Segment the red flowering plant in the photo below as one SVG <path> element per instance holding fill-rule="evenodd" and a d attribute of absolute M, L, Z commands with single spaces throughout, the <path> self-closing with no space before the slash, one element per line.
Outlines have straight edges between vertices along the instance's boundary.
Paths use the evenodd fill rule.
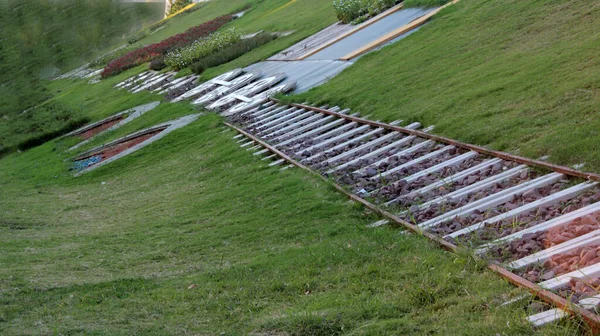
<path fill-rule="evenodd" d="M 188 29 L 184 32 L 165 39 L 160 42 L 148 45 L 142 48 L 130 52 L 120 57 L 109 62 L 101 74 L 102 78 L 106 78 L 117 74 L 128 69 L 153 60 L 166 54 L 170 51 L 192 44 L 194 41 L 207 36 L 219 29 L 222 26 L 233 19 L 233 15 L 225 15 Z"/>

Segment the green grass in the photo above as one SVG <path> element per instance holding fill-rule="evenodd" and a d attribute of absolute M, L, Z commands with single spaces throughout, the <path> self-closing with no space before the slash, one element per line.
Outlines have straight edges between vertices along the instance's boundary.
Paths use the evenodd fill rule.
<path fill-rule="evenodd" d="M 26 152 L 10 155 L 0 160 L 0 333 L 5 334 L 226 334 L 289 335 L 376 334 L 538 334 L 526 324 L 522 306 L 500 306 L 507 298 L 520 292 L 466 257 L 445 252 L 419 236 L 402 234 L 395 228 L 368 229 L 364 226 L 378 219 L 363 208 L 352 203 L 325 183 L 297 169 L 281 171 L 240 149 L 217 115 L 209 114 L 142 150 L 75 179 L 68 172 L 64 140 L 50 142 Z M 134 69 L 94 86 L 73 82 L 59 85 L 70 93 L 56 99 L 65 104 L 81 105 L 93 118 L 101 118 L 128 107 L 157 98 L 151 94 L 132 94 L 111 89 L 115 82 L 141 69 Z M 80 151 L 140 129 L 196 111 L 187 103 L 163 104 L 121 128 L 95 140 Z M 538 331 L 544 334 L 570 334 L 573 328 L 572 324 Z M 102 92 L 104 105 L 97 101 L 94 92 Z"/>
<path fill-rule="evenodd" d="M 535 330 L 524 321 L 526 302 L 502 306 L 505 301 L 522 293 L 485 269 L 465 253 L 449 254 L 419 236 L 392 228 L 366 229 L 366 225 L 380 219 L 342 196 L 326 183 L 298 169 L 280 171 L 242 149 L 217 115 L 209 114 L 137 152 L 75 179 L 69 174 L 67 158 L 92 147 L 155 124 L 198 112 L 184 101 L 176 104 L 165 103 L 121 128 L 101 136 L 72 154 L 63 152 L 74 140 L 56 140 L 22 153 L 13 153 L 0 161 L 0 335 L 58 334 L 345 335 L 569 335 L 586 332 L 574 321 Z M 550 152 L 556 161 L 567 149 L 535 147 L 552 134 L 589 144 L 576 154 L 593 156 L 591 142 L 581 135 L 587 125 L 575 128 L 566 117 L 594 125 L 595 87 L 593 27 L 598 22 L 592 14 L 582 26 L 583 1 L 560 5 L 557 1 L 532 2 L 467 0 L 447 10 L 419 32 L 397 44 L 367 56 L 329 84 L 294 99 L 329 102 L 373 114 L 372 118 L 416 120 L 437 125 L 436 132 L 533 155 Z M 209 69 L 205 76 L 262 57 L 329 23 L 314 18 L 333 16 L 318 9 L 331 7 L 330 1 L 298 0 L 283 8 L 287 1 L 264 1 L 234 24 L 299 29 L 299 33 L 277 40 L 222 66 Z M 91 86 L 82 81 L 59 81 L 49 84 L 53 101 L 94 120 L 161 98 L 151 93 L 132 94 L 111 88 L 116 83 L 145 69 L 143 65 Z M 207 3 L 206 19 L 245 5 L 244 1 Z M 159 32 L 188 24 L 178 20 Z M 181 17 L 182 21 L 200 14 L 203 9 Z M 573 89 L 580 94 L 559 96 Z M 360 76 L 370 81 L 368 86 L 358 80 Z M 584 57 L 588 57 L 589 67 L 582 67 Z M 312 13 L 310 21 L 297 19 Z"/>
<path fill-rule="evenodd" d="M 600 4 L 582 0 L 564 1 L 468 0 L 449 7 L 436 16 L 431 23 L 402 41 L 365 56 L 330 82 L 293 99 L 341 106 L 372 115 L 371 119 L 416 121 L 436 127 L 434 133 L 535 158 L 548 154 L 552 162 L 563 164 L 586 163 L 585 169 L 600 172 L 600 120 L 598 113 L 600 98 L 600 66 L 597 56 L 600 26 Z"/>
<path fill-rule="evenodd" d="M 194 12 L 183 15 L 172 22 L 165 28 L 141 40 L 141 43 L 146 44 L 158 42 L 168 37 L 216 17 L 222 15 L 241 11 L 248 7 L 247 12 L 240 18 L 232 22 L 228 27 L 237 27 L 249 33 L 255 32 L 260 30 L 279 31 L 297 30 L 298 35 L 303 35 L 307 36 L 335 22 L 336 20 L 331 3 L 327 1 L 319 0 L 236 0 L 227 1 L 222 0 L 210 2 Z"/>
<path fill-rule="evenodd" d="M 28 112 L 13 116 L 5 116 L 0 123 L 0 149 L 5 148 L 10 152 L 30 140 L 50 134 L 58 134 L 62 130 L 66 133 L 71 130 L 66 127 L 73 123 L 77 123 L 83 120 L 91 120 L 96 121 L 106 117 L 105 112 L 109 110 L 113 113 L 139 105 L 154 96 L 155 100 L 163 98 L 146 92 L 133 96 L 120 95 L 113 100 L 105 100 L 106 95 L 113 91 L 113 85 L 129 77 L 134 73 L 143 71 L 146 66 L 140 66 L 133 70 L 118 76 L 101 84 L 89 85 L 83 85 L 77 80 L 65 80 L 49 82 L 47 88 L 47 92 L 52 98 L 42 103 Z M 102 109 L 97 108 L 102 105 Z"/>

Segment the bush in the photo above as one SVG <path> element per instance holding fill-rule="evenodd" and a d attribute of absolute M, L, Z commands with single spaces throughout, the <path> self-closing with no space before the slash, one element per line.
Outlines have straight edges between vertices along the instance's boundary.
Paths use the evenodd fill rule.
<path fill-rule="evenodd" d="M 167 26 L 168 20 L 164 19 L 155 23 L 154 23 L 146 28 L 141 30 L 129 37 L 127 41 L 129 44 L 133 44 L 139 41 L 158 30 L 163 27 Z"/>
<path fill-rule="evenodd" d="M 149 32 L 150 32 L 154 31 L 164 26 L 168 23 L 168 19 L 163 19 L 163 20 L 156 22 L 152 24 L 145 29 Z"/>
<path fill-rule="evenodd" d="M 227 47 L 222 50 L 207 56 L 194 63 L 190 67 L 195 74 L 200 74 L 207 69 L 213 67 L 229 62 L 256 48 L 269 42 L 277 38 L 277 35 L 266 33 L 261 33 L 251 38 L 241 40 Z"/>
<path fill-rule="evenodd" d="M 241 34 L 235 29 L 229 29 L 224 31 L 214 33 L 206 38 L 194 42 L 188 46 L 169 53 L 165 58 L 165 63 L 175 69 L 181 69 L 206 56 L 221 50 L 237 42 L 241 39 Z"/>
<path fill-rule="evenodd" d="M 190 0 L 167 0 L 171 2 L 171 6 L 170 8 L 169 15 L 172 15 L 178 12 L 186 7 L 192 3 L 192 1 Z"/>
<path fill-rule="evenodd" d="M 452 0 L 408 0 L 404 1 L 404 8 L 419 7 L 435 7 L 442 6 L 451 1 Z"/>
<path fill-rule="evenodd" d="M 344 23 L 349 23 L 364 16 L 370 17 L 376 15 L 385 10 L 395 5 L 396 0 L 334 0 L 333 3 L 334 10 L 338 19 Z"/>
<path fill-rule="evenodd" d="M 110 62 L 104 69 L 102 73 L 102 78 L 106 78 L 117 74 L 128 69 L 152 60 L 166 54 L 171 51 L 192 44 L 193 42 L 214 32 L 226 23 L 233 19 L 233 15 L 225 15 L 191 28 L 182 33 L 170 37 L 158 43 L 152 44 L 136 50 L 131 51 L 120 57 Z"/>
<path fill-rule="evenodd" d="M 151 70 L 155 70 L 158 71 L 163 69 L 167 66 L 164 61 L 164 56 L 160 56 L 160 57 L 154 59 L 150 62 L 149 67 Z"/>
<path fill-rule="evenodd" d="M 143 29 L 134 34 L 127 39 L 127 43 L 131 45 L 132 45 L 141 40 L 150 34 L 149 30 L 147 29 Z"/>

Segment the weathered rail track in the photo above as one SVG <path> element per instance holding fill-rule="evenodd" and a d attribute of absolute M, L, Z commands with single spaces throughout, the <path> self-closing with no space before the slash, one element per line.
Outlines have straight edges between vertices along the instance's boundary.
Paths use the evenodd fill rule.
<path fill-rule="evenodd" d="M 600 332 L 600 317 L 596 312 L 600 297 L 596 291 L 600 285 L 600 201 L 599 175 L 496 151 L 430 134 L 431 127 L 420 130 L 422 124 L 413 123 L 401 128 L 401 120 L 388 124 L 361 118 L 347 110 L 318 108 L 303 104 L 286 105 L 272 99 L 259 107 L 229 117 L 226 124 L 240 133 L 237 137 L 241 147 L 272 160 L 268 165 L 292 165 L 309 171 L 332 183 L 336 189 L 386 218 L 372 225 L 397 224 L 423 235 L 447 249 L 456 251 L 459 246 L 466 245 L 475 249 L 480 257 L 489 261 L 489 269 L 516 285 L 525 288 L 556 308 L 544 310 L 527 318 L 537 326 L 562 318 L 570 313 L 582 317 L 595 332 Z"/>
<path fill-rule="evenodd" d="M 600 175 L 488 149 L 432 134 L 433 126 L 425 127 L 418 122 L 402 126 L 402 121 L 387 123 L 373 121 L 337 107 L 320 108 L 302 104 L 284 104 L 269 97 L 275 93 L 288 91 L 294 83 L 278 84 L 284 77 L 276 76 L 265 78 L 237 69 L 195 87 L 195 76 L 173 80 L 173 75 L 148 72 L 133 77 L 117 85 L 133 92 L 151 90 L 165 94 L 173 102 L 190 99 L 193 103 L 218 112 L 227 118 L 226 125 L 240 133 L 235 137 L 243 148 L 270 161 L 269 166 L 298 167 L 318 176 L 352 199 L 384 217 L 370 227 L 392 224 L 403 226 L 436 242 L 445 249 L 455 251 L 463 246 L 469 247 L 481 258 L 488 261 L 489 269 L 516 285 L 522 287 L 550 305 L 527 319 L 535 325 L 542 325 L 562 318 L 570 314 L 582 318 L 594 333 L 600 333 L 600 317 L 597 313 L 600 298 Z"/>

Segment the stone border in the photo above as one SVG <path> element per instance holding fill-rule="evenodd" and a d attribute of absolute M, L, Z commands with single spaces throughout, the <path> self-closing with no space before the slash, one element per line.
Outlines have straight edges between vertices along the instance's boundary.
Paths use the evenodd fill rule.
<path fill-rule="evenodd" d="M 72 161 L 77 161 L 77 159 L 87 156 L 93 153 L 122 142 L 127 141 L 161 128 L 166 127 L 165 129 L 156 135 L 116 155 L 87 168 L 75 173 L 74 176 L 76 177 L 103 166 L 132 153 L 162 138 L 171 132 L 187 125 L 198 119 L 203 113 L 188 115 L 175 120 L 160 124 L 154 126 L 131 134 L 108 143 L 94 148 L 83 153 L 69 160 Z"/>
<path fill-rule="evenodd" d="M 65 151 L 71 151 L 80 147 L 88 143 L 98 136 L 107 132 L 112 131 L 119 128 L 125 124 L 130 122 L 135 119 L 147 112 L 153 109 L 160 104 L 160 101 L 156 101 L 154 102 L 137 106 L 121 112 L 115 114 L 109 117 L 71 132 L 62 137 L 66 137 L 75 136 L 86 131 L 94 128 L 121 116 L 128 113 L 128 117 L 122 120 L 118 123 L 107 129 L 73 146 Z"/>

